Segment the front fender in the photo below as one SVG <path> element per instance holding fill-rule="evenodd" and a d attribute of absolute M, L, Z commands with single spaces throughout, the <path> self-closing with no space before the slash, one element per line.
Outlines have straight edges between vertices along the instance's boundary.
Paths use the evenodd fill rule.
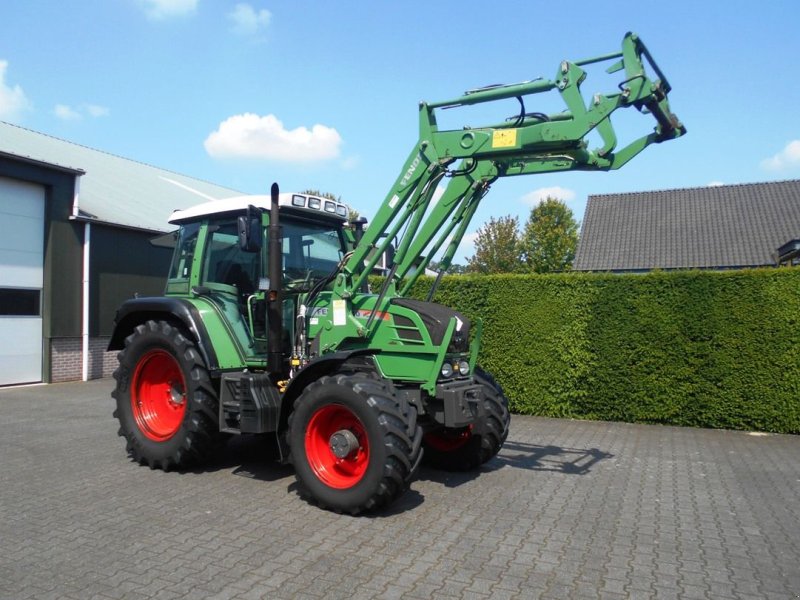
<path fill-rule="evenodd" d="M 124 341 L 134 330 L 136 326 L 150 319 L 167 321 L 180 324 L 192 335 L 209 370 L 216 370 L 219 366 L 216 354 L 198 309 L 191 303 L 181 298 L 163 297 L 144 297 L 130 299 L 124 302 L 117 311 L 114 321 L 115 325 L 113 333 L 107 349 L 111 351 L 124 349 Z"/>
<path fill-rule="evenodd" d="M 302 392 L 305 387 L 315 380 L 339 370 L 346 361 L 362 356 L 371 356 L 380 352 L 380 349 L 366 349 L 343 351 L 325 354 L 310 361 L 290 382 L 283 395 L 279 431 L 285 430 L 288 423 L 288 416 L 292 409 L 294 401 Z"/>

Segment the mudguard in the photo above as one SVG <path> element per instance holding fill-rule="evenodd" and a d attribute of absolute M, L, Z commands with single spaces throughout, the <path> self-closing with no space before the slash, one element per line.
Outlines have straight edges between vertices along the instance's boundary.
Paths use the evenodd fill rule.
<path fill-rule="evenodd" d="M 151 319 L 179 322 L 193 337 L 208 369 L 212 371 L 218 369 L 218 361 L 212 344 L 199 312 L 195 306 L 184 299 L 171 297 L 143 297 L 130 299 L 124 302 L 117 311 L 114 322 L 115 326 L 107 350 L 111 351 L 123 349 L 125 338 L 131 334 L 137 325 Z"/>
<path fill-rule="evenodd" d="M 345 362 L 356 357 L 373 355 L 380 352 L 380 349 L 369 348 L 346 351 L 341 351 L 322 355 L 309 362 L 290 382 L 283 395 L 279 430 L 284 431 L 288 423 L 288 416 L 291 411 L 294 401 L 308 384 L 317 379 L 338 370 Z"/>

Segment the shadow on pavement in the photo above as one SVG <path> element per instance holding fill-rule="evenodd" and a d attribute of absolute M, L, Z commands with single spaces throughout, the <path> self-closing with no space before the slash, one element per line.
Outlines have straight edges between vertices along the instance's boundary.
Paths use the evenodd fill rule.
<path fill-rule="evenodd" d="M 269 482 L 281 480 L 292 475 L 294 471 L 290 465 L 284 465 L 279 462 L 279 454 L 276 442 L 272 436 L 244 436 L 231 436 L 210 462 L 191 471 L 193 473 L 201 473 L 231 470 L 233 475 Z"/>
<path fill-rule="evenodd" d="M 449 488 L 454 488 L 464 484 L 477 478 L 484 472 L 492 471 L 499 467 L 494 466 L 495 459 L 475 470 L 462 472 L 440 470 L 435 468 L 424 465 L 420 468 L 418 475 L 419 480 L 434 482 Z"/>
<path fill-rule="evenodd" d="M 477 478 L 482 474 L 508 467 L 533 471 L 554 472 L 572 475 L 585 475 L 598 463 L 615 455 L 595 448 L 581 449 L 563 447 L 552 445 L 539 445 L 507 440 L 499 454 L 476 470 L 464 472 L 449 472 L 422 465 L 416 479 L 440 484 L 448 488 L 456 488 Z M 274 439 L 269 436 L 233 436 L 223 446 L 211 462 L 189 472 L 198 474 L 206 472 L 229 471 L 234 475 L 270 482 L 279 481 L 293 476 L 293 468 L 289 465 L 283 465 L 278 461 L 279 453 Z M 369 518 L 386 518 L 412 510 L 425 502 L 424 496 L 413 488 L 413 487 L 385 509 L 362 515 Z M 297 484 L 293 480 L 288 486 L 288 492 L 297 493 Z"/>
<path fill-rule="evenodd" d="M 475 479 L 483 473 L 494 471 L 506 467 L 536 471 L 581 475 L 588 473 L 594 465 L 601 461 L 614 456 L 597 448 L 583 449 L 567 448 L 550 445 L 543 446 L 507 440 L 499 454 L 476 470 L 464 472 L 450 472 L 423 466 L 420 470 L 419 479 L 438 483 L 450 488 L 457 487 Z"/>
<path fill-rule="evenodd" d="M 508 440 L 504 445 L 500 453 L 490 464 L 498 464 L 502 466 L 537 471 L 559 472 L 566 474 L 582 475 L 588 473 L 594 465 L 603 460 L 614 457 L 614 455 L 595 448 L 584 449 L 566 448 L 550 445 L 537 445 Z"/>

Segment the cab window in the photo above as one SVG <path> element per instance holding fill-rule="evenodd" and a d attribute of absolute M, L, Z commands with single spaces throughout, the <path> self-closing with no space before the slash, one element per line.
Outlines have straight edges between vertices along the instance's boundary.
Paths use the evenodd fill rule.
<path fill-rule="evenodd" d="M 174 253 L 169 276 L 170 279 L 189 279 L 191 271 L 194 254 L 197 243 L 200 226 L 197 222 L 181 227 L 178 237 L 176 249 Z"/>
<path fill-rule="evenodd" d="M 260 252 L 243 252 L 239 245 L 239 240 L 235 219 L 215 224 L 210 224 L 208 230 L 207 248 L 202 281 L 203 285 L 212 284 L 218 284 L 235 287 L 240 296 L 245 296 L 253 293 L 257 288 L 259 277 Z"/>

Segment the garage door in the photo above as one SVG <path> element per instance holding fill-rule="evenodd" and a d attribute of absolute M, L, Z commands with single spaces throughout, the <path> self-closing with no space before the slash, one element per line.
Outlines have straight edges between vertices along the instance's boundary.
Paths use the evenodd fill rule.
<path fill-rule="evenodd" d="M 4 385 L 42 381 L 42 314 L 44 205 L 44 187 L 5 178 L 0 178 L 0 217 L 4 234 L 0 238 L 0 385 Z"/>

